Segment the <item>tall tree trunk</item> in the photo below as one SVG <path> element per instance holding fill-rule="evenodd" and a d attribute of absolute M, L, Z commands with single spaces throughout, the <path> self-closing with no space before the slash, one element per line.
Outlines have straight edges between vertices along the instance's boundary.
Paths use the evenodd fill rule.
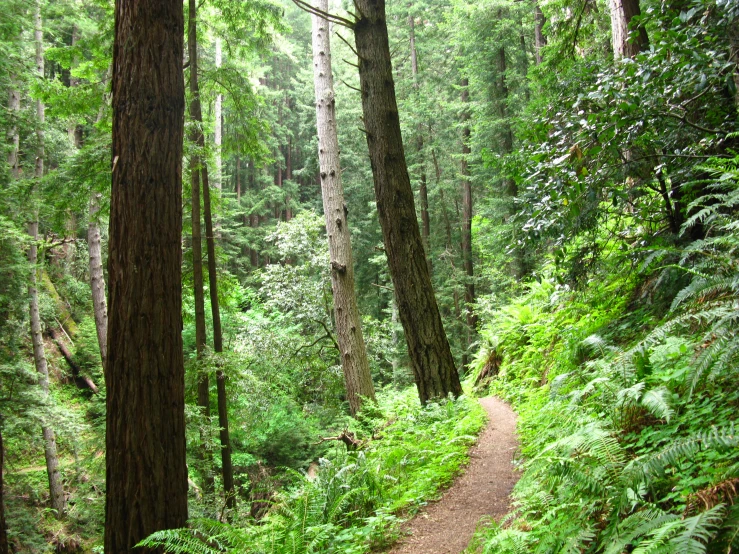
<path fill-rule="evenodd" d="M 10 553 L 7 535 L 7 527 L 5 514 L 4 493 L 4 449 L 2 433 L 3 418 L 0 415 L 0 554 L 8 554 Z"/>
<path fill-rule="evenodd" d="M 215 129 L 214 133 L 216 173 L 214 181 L 214 186 L 218 191 L 222 191 L 222 137 L 223 131 L 222 108 L 223 95 L 218 91 L 215 101 Z M 215 65 L 218 70 L 222 65 L 222 42 L 220 36 L 215 39 Z"/>
<path fill-rule="evenodd" d="M 184 408 L 184 372 L 182 342 L 181 234 L 182 230 L 182 169 L 184 97 L 183 60 L 184 14 L 180 0 L 116 0 L 112 90 L 113 103 L 112 182 L 110 220 L 108 361 L 106 371 L 107 394 L 105 551 L 109 553 L 133 553 L 135 544 L 157 530 L 183 527 L 187 519 L 187 477 Z"/>
<path fill-rule="evenodd" d="M 355 38 L 358 56 L 364 120 L 373 176 L 377 207 L 401 322 L 405 332 L 412 367 L 421 402 L 425 403 L 432 398 L 463 393 L 432 286 L 415 210 L 414 199 L 405 158 L 394 86 L 387 30 L 384 0 L 355 0 L 355 6 L 360 16 L 355 25 Z"/>
<path fill-rule="evenodd" d="M 249 165 L 248 173 L 249 183 L 249 189 L 253 195 L 256 191 L 257 186 L 256 183 L 256 168 L 253 159 Z M 253 269 L 259 268 L 259 253 L 258 249 L 253 247 L 253 243 L 249 250 L 250 256 L 250 264 Z M 253 212 L 249 214 L 249 225 L 252 229 L 256 229 L 259 227 L 260 219 L 259 214 Z"/>
<path fill-rule="evenodd" d="M 208 171 L 206 161 L 201 159 L 200 172 L 202 183 L 204 217 L 205 221 L 210 296 L 213 326 L 214 352 L 223 353 L 221 321 L 218 296 L 216 259 Z M 222 468 L 225 495 L 228 507 L 235 508 L 235 490 L 233 480 L 233 472 L 227 413 L 227 401 L 225 389 L 225 376 L 219 368 L 216 373 Z M 197 73 L 193 68 L 197 68 L 196 27 L 197 13 L 196 0 L 189 0 L 190 20 L 189 31 L 191 35 L 190 41 L 191 89 L 192 96 L 191 113 L 193 121 L 197 124 L 195 140 L 199 149 L 203 150 L 205 146 L 205 140 L 202 130 L 202 114 Z"/>
<path fill-rule="evenodd" d="M 467 332 L 466 346 L 468 350 L 474 339 L 475 330 L 477 325 L 477 318 L 473 308 L 475 300 L 474 267 L 472 251 L 472 227 L 473 205 L 472 186 L 468 162 L 471 151 L 469 143 L 471 135 L 469 120 L 470 116 L 466 106 L 469 104 L 468 78 L 463 78 L 461 82 L 461 100 L 465 107 L 461 117 L 463 122 L 462 135 L 462 154 L 461 164 L 462 186 L 462 225 L 461 240 L 462 258 L 465 277 L 465 296 Z M 463 353 L 462 365 L 466 367 L 468 360 L 468 352 Z"/>
<path fill-rule="evenodd" d="M 535 54 L 536 64 L 538 65 L 542 63 L 541 48 L 547 44 L 547 39 L 543 32 L 543 27 L 546 21 L 538 1 L 535 6 Z"/>
<path fill-rule="evenodd" d="M 206 345 L 206 329 L 204 299 L 204 290 L 200 202 L 200 179 L 201 159 L 198 151 L 203 145 L 199 139 L 202 134 L 201 126 L 202 122 L 198 82 L 198 66 L 196 20 L 197 13 L 194 5 L 191 1 L 188 20 L 188 50 L 190 65 L 189 69 L 190 73 L 189 84 L 191 98 L 190 109 L 190 117 L 193 123 L 190 133 L 190 140 L 196 147 L 190 158 L 191 186 L 191 213 L 193 276 L 197 360 L 202 358 Z M 206 435 L 201 435 L 201 447 L 199 453 L 203 466 L 203 479 L 205 492 L 212 492 L 215 484 L 209 467 L 213 464 L 208 452 Z M 201 372 L 198 384 L 197 403 L 206 419 L 210 417 L 209 378 L 207 372 Z"/>
<path fill-rule="evenodd" d="M 433 266 L 430 249 L 430 223 L 427 178 L 424 155 L 424 146 L 423 127 L 419 124 L 417 128 L 416 141 L 415 145 L 420 161 L 420 173 L 419 196 L 421 211 L 421 234 L 425 249 L 429 273 L 433 274 Z M 418 61 L 415 37 L 415 24 L 414 17 L 411 13 L 409 17 L 409 37 L 413 83 L 414 92 L 417 98 L 419 93 L 418 72 Z"/>
<path fill-rule="evenodd" d="M 108 320 L 102 259 L 101 237 L 100 226 L 98 220 L 100 193 L 93 193 L 89 203 L 89 220 L 87 236 L 88 241 L 89 267 L 94 317 L 103 370 L 105 370 L 107 362 L 107 336 Z"/>
<path fill-rule="evenodd" d="M 8 104 L 10 117 L 12 122 L 8 132 L 8 138 L 11 145 L 8 155 L 8 164 L 10 168 L 12 179 L 20 179 L 19 149 L 20 145 L 17 121 L 20 111 L 20 94 L 18 90 L 10 90 Z"/>
<path fill-rule="evenodd" d="M 641 24 L 635 29 L 632 32 L 634 36 L 630 39 L 630 30 L 629 28 L 632 18 L 641 14 L 639 0 L 609 0 L 610 13 L 612 33 L 612 42 L 614 54 L 614 59 L 618 60 L 624 57 L 633 57 L 648 46 L 648 37 L 645 29 Z"/>
<path fill-rule="evenodd" d="M 329 23 L 324 19 L 312 14 L 312 39 L 313 63 L 318 139 L 318 152 L 324 212 L 329 245 L 335 324 L 350 411 L 353 416 L 361 410 L 362 396 L 375 400 L 375 394 L 361 326 L 361 320 L 355 294 L 354 273 L 350 234 L 342 184 L 331 58 Z M 328 0 L 319 0 L 318 8 L 328 12 Z"/>
<path fill-rule="evenodd" d="M 288 140 L 286 152 L 286 179 L 292 183 L 293 176 L 292 169 L 293 171 L 292 156 L 292 137 L 288 137 Z M 293 213 L 291 203 L 291 198 L 288 194 L 285 201 L 286 205 L 285 214 L 285 221 L 289 222 L 293 218 Z M 292 108 L 291 106 L 288 107 Z"/>
<path fill-rule="evenodd" d="M 28 224 L 28 233 L 31 239 L 28 257 L 31 270 L 29 289 L 30 324 L 35 366 L 39 377 L 39 383 L 46 399 L 49 394 L 49 375 L 42 334 L 38 300 L 37 279 L 38 247 L 38 213 L 34 207 L 34 220 Z M 59 470 L 55 434 L 48 422 L 43 422 L 42 427 L 45 457 L 50 494 L 50 504 L 57 517 L 62 517 L 66 508 L 66 502 Z M 39 98 L 36 102 L 38 152 L 36 156 L 34 177 L 38 183 L 43 178 L 45 152 L 44 143 L 45 105 Z M 44 79 L 44 64 L 43 33 L 41 11 L 41 1 L 37 0 L 35 12 L 36 69 L 40 78 Z"/>

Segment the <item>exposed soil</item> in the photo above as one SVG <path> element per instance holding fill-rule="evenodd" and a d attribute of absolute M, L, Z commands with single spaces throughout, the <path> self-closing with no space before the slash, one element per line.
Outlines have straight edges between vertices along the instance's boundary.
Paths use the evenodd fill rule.
<path fill-rule="evenodd" d="M 508 404 L 493 396 L 479 400 L 489 415 L 488 425 L 479 438 L 478 443 L 470 450 L 470 462 L 465 471 L 444 494 L 440 500 L 428 506 L 404 527 L 404 532 L 409 535 L 394 547 L 388 554 L 459 554 L 466 548 L 481 518 L 486 517 L 499 519 L 509 511 L 509 495 L 518 478 L 512 463 L 518 444 L 515 433 L 516 415 Z"/>

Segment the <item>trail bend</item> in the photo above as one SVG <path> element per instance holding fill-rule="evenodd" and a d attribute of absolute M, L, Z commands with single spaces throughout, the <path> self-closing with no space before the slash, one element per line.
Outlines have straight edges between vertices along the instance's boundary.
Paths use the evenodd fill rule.
<path fill-rule="evenodd" d="M 518 478 L 512 462 L 519 443 L 515 433 L 516 415 L 508 404 L 495 397 L 487 397 L 479 400 L 488 415 L 488 424 L 480 435 L 477 443 L 470 451 L 470 461 L 464 471 L 444 493 L 440 500 L 429 505 L 403 527 L 408 536 L 395 545 L 387 554 L 459 554 L 466 548 L 481 518 L 488 517 L 499 519 L 509 511 L 510 505 L 509 495 Z"/>

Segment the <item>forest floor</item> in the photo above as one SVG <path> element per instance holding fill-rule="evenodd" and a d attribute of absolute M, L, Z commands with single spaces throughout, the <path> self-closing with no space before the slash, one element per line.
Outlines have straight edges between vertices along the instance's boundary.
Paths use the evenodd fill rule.
<path fill-rule="evenodd" d="M 440 500 L 429 505 L 403 527 L 403 533 L 409 535 L 400 541 L 388 554 L 459 554 L 465 550 L 482 518 L 500 519 L 510 510 L 509 495 L 519 476 L 513 466 L 513 459 L 519 445 L 515 433 L 516 415 L 508 404 L 497 398 L 488 397 L 480 400 L 489 417 L 487 426 L 470 452 L 470 461 L 465 470 L 445 492 Z"/>

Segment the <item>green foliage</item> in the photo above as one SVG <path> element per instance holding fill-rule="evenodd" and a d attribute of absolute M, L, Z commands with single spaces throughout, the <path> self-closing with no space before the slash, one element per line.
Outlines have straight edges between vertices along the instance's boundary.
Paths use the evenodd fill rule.
<path fill-rule="evenodd" d="M 523 358 L 541 368 L 543 361 L 537 334 L 531 331 L 537 320 L 525 306 L 541 309 L 542 303 L 530 292 L 525 302 L 503 310 L 487 329 L 498 337 L 498 348 L 513 359 L 505 358 L 496 389 L 518 401 L 525 472 L 514 493 L 516 506 L 509 529 L 493 528 L 486 543 L 486 552 L 517 552 L 525 545 L 531 552 L 582 551 L 616 554 L 630 548 L 634 552 L 724 552 L 736 546 L 737 522 L 733 502 L 736 492 L 732 485 L 738 477 L 736 423 L 739 395 L 736 390 L 736 305 L 737 299 L 734 227 L 736 220 L 733 196 L 738 184 L 734 161 L 712 159 L 701 167 L 711 175 L 705 193 L 689 207 L 696 214 L 685 223 L 684 234 L 701 218 L 710 223 L 704 236 L 682 248 L 677 266 L 688 273 L 692 280 L 676 295 L 666 319 L 631 335 L 622 333 L 633 314 L 605 311 L 596 334 L 568 344 L 561 335 L 561 325 L 541 332 L 571 361 L 558 364 L 557 375 L 545 388 L 512 371 Z M 551 310 L 562 318 L 578 315 L 578 299 L 595 298 L 619 279 L 602 271 L 602 278 Z M 552 321 L 545 310 L 537 317 Z"/>
<path fill-rule="evenodd" d="M 278 495 L 265 519 L 258 525 L 226 524 L 203 520 L 192 521 L 189 528 L 155 533 L 140 544 L 149 547 L 162 546 L 168 551 L 182 554 L 228 552 L 251 553 L 315 553 L 322 552 L 363 553 L 387 546 L 397 535 L 400 518 L 413 513 L 421 505 L 438 494 L 439 487 L 451 481 L 466 460 L 467 449 L 484 425 L 484 412 L 477 402 L 464 398 L 419 407 L 412 389 L 401 394 L 381 396 L 380 409 L 391 416 L 377 437 L 368 441 L 367 446 L 357 452 L 347 452 L 341 445 L 321 460 L 315 479 L 295 473 L 296 483 Z M 365 418 L 365 425 L 382 425 L 382 418 Z"/>

